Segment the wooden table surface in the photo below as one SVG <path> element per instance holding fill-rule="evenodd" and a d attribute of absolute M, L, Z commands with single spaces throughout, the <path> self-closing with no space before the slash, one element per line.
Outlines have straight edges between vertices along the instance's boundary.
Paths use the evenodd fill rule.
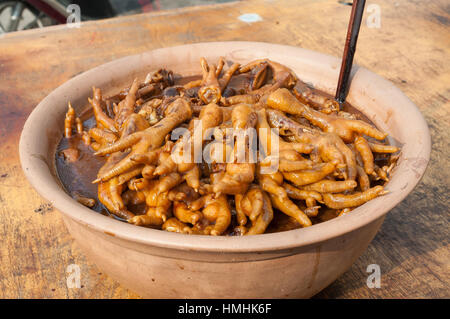
<path fill-rule="evenodd" d="M 162 47 L 203 41 L 244 40 L 269 42 L 299 46 L 341 57 L 351 7 L 334 0 L 308 0 L 250 1 L 198 7 L 83 23 L 79 29 L 57 26 L 0 36 L 0 298 L 139 298 L 136 294 L 112 280 L 88 260 L 70 237 L 58 212 L 34 191 L 23 175 L 19 162 L 18 147 L 20 132 L 27 117 L 40 100 L 65 81 L 85 70 L 120 57 Z M 381 28 L 369 28 L 366 21 L 373 13 L 365 12 L 355 62 L 394 82 L 422 111 L 430 127 L 433 143 L 431 162 L 421 183 L 410 196 L 389 213 L 380 231 L 367 250 L 343 276 L 316 296 L 320 298 L 450 298 L 450 270 L 449 236 L 449 198 L 447 192 L 449 184 L 450 70 L 450 9 L 448 0 L 368 0 L 366 9 L 372 4 L 379 5 L 381 17 Z M 381 288 L 370 289 L 366 284 L 368 264 L 379 264 L 381 271 Z M 72 264 L 80 265 L 81 272 L 81 288 L 67 288 L 67 267 Z M 262 20 L 252 23 L 241 21 L 238 17 L 247 13 L 257 13 Z"/>

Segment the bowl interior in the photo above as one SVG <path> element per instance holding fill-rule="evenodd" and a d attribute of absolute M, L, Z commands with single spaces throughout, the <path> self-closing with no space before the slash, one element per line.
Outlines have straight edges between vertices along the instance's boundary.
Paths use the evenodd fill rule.
<path fill-rule="evenodd" d="M 333 94 L 337 84 L 340 62 L 338 58 L 295 47 L 253 42 L 216 42 L 194 44 L 160 49 L 116 60 L 85 72 L 64 83 L 45 98 L 34 110 L 25 124 L 20 141 L 20 156 L 23 170 L 31 183 L 39 193 L 63 213 L 75 220 L 92 228 L 134 241 L 162 247 L 210 251 L 261 251 L 282 249 L 315 243 L 335 237 L 363 226 L 385 214 L 411 192 L 422 176 L 428 163 L 430 152 L 430 137 L 427 125 L 417 108 L 404 94 L 391 83 L 364 68 L 355 66 L 351 85 L 347 99 L 352 105 L 364 113 L 378 128 L 389 133 L 392 142 L 402 147 L 400 159 L 386 188 L 390 193 L 365 204 L 346 215 L 311 227 L 284 232 L 242 237 L 218 237 L 177 234 L 130 225 L 101 215 L 79 204 L 64 192 L 56 175 L 54 153 L 63 131 L 63 121 L 67 106 L 67 101 L 71 101 L 77 113 L 87 106 L 87 99 L 92 93 L 92 85 L 101 88 L 105 96 L 117 92 L 136 77 L 143 79 L 148 72 L 163 68 L 170 69 L 179 74 L 186 76 L 200 74 L 199 58 L 204 56 L 210 61 L 216 61 L 222 55 L 229 61 L 244 63 L 260 58 L 268 58 L 288 66 L 304 81 L 325 92 Z"/>

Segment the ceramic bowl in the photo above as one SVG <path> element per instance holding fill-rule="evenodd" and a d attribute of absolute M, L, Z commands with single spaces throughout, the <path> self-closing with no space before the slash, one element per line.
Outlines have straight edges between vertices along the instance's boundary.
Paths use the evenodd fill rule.
<path fill-rule="evenodd" d="M 341 59 L 296 47 L 252 42 L 216 42 L 193 44 L 159 49 L 115 60 L 78 75 L 51 92 L 33 111 L 24 126 L 20 141 L 20 155 L 22 167 L 29 181 L 39 193 L 61 212 L 67 228 L 78 244 L 98 267 L 125 286 L 144 297 L 162 298 L 307 298 L 319 292 L 346 271 L 365 250 L 381 226 L 386 214 L 412 191 L 423 175 L 430 157 L 430 135 L 425 121 L 416 106 L 390 82 L 361 67 L 355 67 L 347 100 L 366 115 L 380 129 L 388 133 L 393 141 L 402 147 L 400 159 L 386 188 L 390 193 L 358 207 L 349 214 L 307 228 L 261 235 L 238 237 L 219 237 L 179 234 L 139 227 L 109 218 L 90 210 L 71 198 L 63 189 L 55 172 L 55 149 L 63 131 L 63 121 L 69 99 L 78 111 L 85 105 L 92 86 L 100 87 L 105 94 L 112 93 L 129 84 L 134 77 L 144 78 L 147 73 L 163 67 L 187 76 L 200 74 L 199 60 L 202 56 L 213 62 L 223 55 L 229 60 L 243 63 L 260 58 L 268 58 L 290 67 L 304 81 L 323 91 L 333 94 L 336 87 Z"/>

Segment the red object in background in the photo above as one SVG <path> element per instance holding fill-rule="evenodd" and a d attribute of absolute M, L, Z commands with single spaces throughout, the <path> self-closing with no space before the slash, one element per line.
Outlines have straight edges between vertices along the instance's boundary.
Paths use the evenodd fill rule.
<path fill-rule="evenodd" d="M 40 11 L 43 12 L 50 17 L 59 23 L 66 23 L 67 17 L 63 15 L 49 5 L 43 1 L 39 0 L 27 0 L 26 2 L 28 3 Z"/>
<path fill-rule="evenodd" d="M 141 6 L 142 11 L 145 12 L 155 11 L 160 10 L 160 5 L 159 0 L 138 0 L 138 2 Z"/>

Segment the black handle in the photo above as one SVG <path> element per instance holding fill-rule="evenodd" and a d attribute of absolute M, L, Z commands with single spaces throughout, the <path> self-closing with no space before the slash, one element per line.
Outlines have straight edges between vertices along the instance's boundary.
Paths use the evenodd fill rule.
<path fill-rule="evenodd" d="M 349 83 L 349 79 L 351 71 L 359 32 L 363 14 L 364 12 L 365 0 L 354 0 L 352 5 L 352 9 L 350 18 L 344 50 L 340 72 L 338 84 L 335 98 L 340 104 L 344 103 L 348 91 Z"/>

